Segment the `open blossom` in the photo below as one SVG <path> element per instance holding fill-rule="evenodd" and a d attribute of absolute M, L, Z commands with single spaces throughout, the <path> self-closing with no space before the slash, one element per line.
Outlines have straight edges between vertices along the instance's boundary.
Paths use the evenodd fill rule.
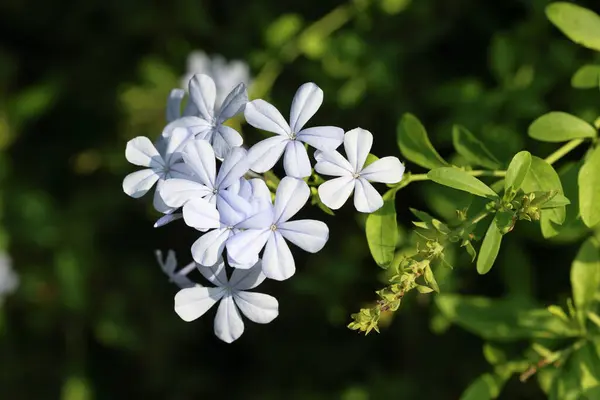
<path fill-rule="evenodd" d="M 199 74 L 194 76 L 189 83 L 189 96 L 188 105 L 181 118 L 174 119 L 167 127 L 186 127 L 197 139 L 205 139 L 213 146 L 216 156 L 221 159 L 225 157 L 232 148 L 241 146 L 243 142 L 242 136 L 234 129 L 223 123 L 243 111 L 248 100 L 246 86 L 242 83 L 236 86 L 226 97 L 218 110 L 215 109 L 216 101 L 216 89 L 214 81 L 208 76 Z M 178 91 L 172 91 L 168 101 L 167 119 L 172 118 L 177 115 L 182 93 Z"/>
<path fill-rule="evenodd" d="M 270 322 L 278 316 L 278 301 L 270 295 L 246 291 L 256 287 L 265 280 L 265 276 L 262 272 L 260 261 L 249 269 L 234 269 L 229 280 L 225 268 L 225 263 L 221 262 L 211 267 L 199 268 L 203 276 L 216 287 L 204 287 L 199 285 L 179 291 L 175 297 L 175 311 L 186 322 L 192 321 L 200 317 L 215 304 L 220 301 L 214 323 L 214 332 L 218 338 L 228 343 L 235 341 L 243 334 L 244 326 L 240 313 L 255 323 L 265 324 Z"/>
<path fill-rule="evenodd" d="M 286 239 L 304 250 L 313 253 L 320 251 L 328 240 L 329 232 L 327 225 L 321 221 L 311 220 L 301 220 L 289 221 L 305 204 L 310 195 L 310 189 L 304 181 L 290 177 L 286 177 L 281 180 L 276 192 L 274 206 L 269 206 L 238 224 L 237 227 L 243 230 L 228 239 L 227 248 L 229 256 L 238 263 L 244 265 L 255 259 L 261 250 L 265 248 L 262 258 L 263 262 L 263 271 L 268 278 L 276 280 L 284 280 L 290 278 L 295 272 L 295 263 Z"/>
<path fill-rule="evenodd" d="M 182 161 L 180 152 L 181 148 L 190 136 L 186 129 L 175 128 L 166 136 L 161 136 L 156 146 L 146 137 L 136 137 L 127 143 L 125 155 L 127 160 L 131 163 L 145 168 L 127 175 L 124 180 L 122 186 L 125 193 L 134 198 L 143 197 L 158 181 L 158 186 L 154 198 L 154 206 L 160 212 L 169 212 L 170 208 L 164 203 L 158 194 L 163 183 L 170 178 L 188 176 L 189 170 Z"/>
<path fill-rule="evenodd" d="M 193 287 L 196 284 L 188 278 L 187 274 L 195 267 L 195 263 L 189 264 L 178 271 L 176 271 L 177 267 L 177 260 L 173 250 L 168 251 L 166 258 L 163 258 L 163 254 L 160 250 L 156 250 L 155 254 L 158 262 L 163 272 L 169 277 L 169 281 L 174 283 L 181 288 Z"/>
<path fill-rule="evenodd" d="M 303 129 L 305 125 L 321 106 L 323 99 L 323 92 L 315 83 L 305 83 L 299 88 L 294 97 L 291 108 L 289 124 L 274 106 L 263 100 L 259 99 L 248 103 L 245 109 L 245 118 L 250 125 L 263 130 L 278 134 L 255 144 L 249 149 L 248 156 L 251 169 L 257 172 L 266 172 L 272 168 L 284 152 L 284 168 L 287 176 L 300 178 L 310 176 L 311 172 L 311 166 L 304 142 L 319 150 L 335 150 L 341 143 L 344 137 L 342 128 L 330 126 L 322 126 Z"/>
<path fill-rule="evenodd" d="M 354 205 L 359 212 L 370 213 L 375 211 L 383 206 L 383 201 L 382 197 L 369 182 L 396 183 L 401 180 L 405 169 L 404 165 L 395 157 L 383 157 L 364 168 L 367 157 L 372 146 L 373 136 L 369 131 L 359 128 L 346 132 L 344 139 L 344 148 L 348 159 L 345 159 L 338 151 L 320 152 L 316 155 L 317 163 L 314 168 L 320 174 L 339 177 L 319 185 L 318 192 L 321 200 L 324 204 L 333 209 L 339 209 L 354 191 Z"/>

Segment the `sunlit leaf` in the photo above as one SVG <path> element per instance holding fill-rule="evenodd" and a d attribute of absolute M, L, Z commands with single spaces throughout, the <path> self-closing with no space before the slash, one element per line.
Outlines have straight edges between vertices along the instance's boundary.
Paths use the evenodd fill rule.
<path fill-rule="evenodd" d="M 521 151 L 514 156 L 506 172 L 505 183 L 504 187 L 507 192 L 511 188 L 518 190 L 521 186 L 528 172 L 531 165 L 532 159 L 531 154 L 526 151 Z"/>
<path fill-rule="evenodd" d="M 600 88 L 600 65 L 584 65 L 577 70 L 573 76 L 571 80 L 571 85 L 575 88 L 583 89 Z"/>
<path fill-rule="evenodd" d="M 419 120 L 413 114 L 405 114 L 400 121 L 397 130 L 397 141 L 402 155 L 408 160 L 427 169 L 431 169 L 448 165 L 446 161 L 440 156 L 431 143 L 425 129 Z"/>
<path fill-rule="evenodd" d="M 528 132 L 529 136 L 540 141 L 553 142 L 562 142 L 580 138 L 594 138 L 597 134 L 596 129 L 591 125 L 585 121 L 568 113 L 560 112 L 550 112 L 536 119 L 530 126 Z"/>
<path fill-rule="evenodd" d="M 478 196 L 493 199 L 495 199 L 499 196 L 490 187 L 478 179 L 459 169 L 451 167 L 442 167 L 430 171 L 427 175 L 429 179 L 437 183 L 460 190 L 465 191 Z"/>
<path fill-rule="evenodd" d="M 600 222 L 600 146 L 596 148 L 582 166 L 578 176 L 579 194 L 579 205 L 582 221 L 589 227 L 594 226 Z"/>
<path fill-rule="evenodd" d="M 592 11 L 572 3 L 566 2 L 557 2 L 549 5 L 546 9 L 546 14 L 550 21 L 556 26 L 570 39 L 576 43 L 588 48 L 600 51 L 600 16 Z"/>
<path fill-rule="evenodd" d="M 491 221 L 479 251 L 479 255 L 477 259 L 477 272 L 480 274 L 486 274 L 492 268 L 500 249 L 502 238 L 502 234 L 497 224 L 497 218 Z"/>

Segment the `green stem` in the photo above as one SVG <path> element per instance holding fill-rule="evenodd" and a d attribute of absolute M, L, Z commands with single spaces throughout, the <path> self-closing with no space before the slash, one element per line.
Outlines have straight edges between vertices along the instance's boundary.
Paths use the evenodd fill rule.
<path fill-rule="evenodd" d="M 584 139 L 575 139 L 568 142 L 557 150 L 544 159 L 548 164 L 552 165 L 574 149 L 584 142 Z"/>

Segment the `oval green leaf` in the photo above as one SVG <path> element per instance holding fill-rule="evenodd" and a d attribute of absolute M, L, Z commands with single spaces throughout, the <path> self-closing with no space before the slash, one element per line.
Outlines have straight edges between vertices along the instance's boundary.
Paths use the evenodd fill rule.
<path fill-rule="evenodd" d="M 597 133 L 595 128 L 585 121 L 568 113 L 560 112 L 550 112 L 536 119 L 530 126 L 528 132 L 529 136 L 540 141 L 553 142 L 562 142 L 580 138 L 591 138 L 595 137 Z"/>
<path fill-rule="evenodd" d="M 521 151 L 514 156 L 510 163 L 506 173 L 505 182 L 504 187 L 507 192 L 511 186 L 514 190 L 518 190 L 521 186 L 530 168 L 532 160 L 531 154 L 526 151 Z"/>
<path fill-rule="evenodd" d="M 571 40 L 585 47 L 595 50 L 600 51 L 600 16 L 592 11 L 572 3 L 564 2 L 557 2 L 549 5 L 546 9 L 546 14 L 550 21 L 566 35 Z"/>
<path fill-rule="evenodd" d="M 589 227 L 592 227 L 600 223 L 600 147 L 596 147 L 581 168 L 578 176 L 579 196 L 579 204 L 582 221 Z"/>
<path fill-rule="evenodd" d="M 413 114 L 405 114 L 399 122 L 397 130 L 397 142 L 403 156 L 408 160 L 418 165 L 428 169 L 433 169 L 439 167 L 448 166 L 447 162 L 440 156 L 431 143 L 424 127 L 418 119 Z"/>
<path fill-rule="evenodd" d="M 600 65 L 584 65 L 578 69 L 571 79 L 571 84 L 574 88 L 583 89 L 600 88 Z"/>
<path fill-rule="evenodd" d="M 587 312 L 591 307 L 594 302 L 595 293 L 600 289 L 600 243 L 596 238 L 590 237 L 581 246 L 571 266 L 570 276 L 573 294 L 573 298 L 581 324 L 585 321 Z"/>
<path fill-rule="evenodd" d="M 479 166 L 493 170 L 501 168 L 501 164 L 498 160 L 486 147 L 486 146 L 469 131 L 465 128 L 461 126 L 455 125 L 452 132 L 453 138 L 453 143 L 455 150 L 468 161 L 470 165 Z"/>
<path fill-rule="evenodd" d="M 490 271 L 498 255 L 502 239 L 502 234 L 498 228 L 496 218 L 495 218 L 490 224 L 482 243 L 477 260 L 477 272 L 480 274 L 485 274 Z"/>
<path fill-rule="evenodd" d="M 398 236 L 398 231 L 395 206 L 395 199 L 396 189 L 391 189 L 383 196 L 384 204 L 381 208 L 368 216 L 366 222 L 366 236 L 369 248 L 373 258 L 380 267 L 387 268 L 393 260 Z"/>
<path fill-rule="evenodd" d="M 470 193 L 478 196 L 492 199 L 496 199 L 498 197 L 497 193 L 484 183 L 478 179 L 459 169 L 451 167 L 442 167 L 430 171 L 427 175 L 429 179 L 439 184 Z"/>

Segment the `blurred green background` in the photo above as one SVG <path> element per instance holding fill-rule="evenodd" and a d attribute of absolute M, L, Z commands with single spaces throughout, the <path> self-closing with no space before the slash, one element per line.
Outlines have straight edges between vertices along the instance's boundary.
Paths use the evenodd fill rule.
<path fill-rule="evenodd" d="M 121 190 L 123 176 L 136 169 L 123 158 L 126 141 L 141 134 L 156 139 L 165 123 L 164 106 L 169 89 L 180 86 L 189 53 L 195 50 L 247 62 L 254 80 L 253 94 L 270 100 L 286 114 L 297 86 L 311 80 L 325 91 L 325 102 L 311 123 L 368 129 L 375 135 L 374 154 L 400 156 L 395 140 L 397 120 L 407 111 L 419 116 L 442 155 L 452 158 L 451 127 L 455 122 L 465 126 L 491 147 L 502 162 L 507 163 L 515 152 L 526 147 L 538 156 L 546 156 L 557 146 L 532 142 L 525 134 L 529 123 L 551 109 L 570 112 L 592 122 L 599 112 L 598 92 L 571 89 L 570 78 L 581 64 L 600 60 L 593 53 L 571 43 L 545 19 L 546 0 L 508 0 L 500 2 L 469 0 L 357 0 L 346 3 L 331 0 L 247 1 L 234 0 L 149 2 L 139 0 L 63 1 L 4 0 L 0 5 L 0 135 L 1 245 L 9 255 L 20 280 L 17 290 L 5 298 L 0 309 L 0 386 L 2 399 L 275 399 L 457 399 L 470 382 L 489 369 L 482 353 L 483 340 L 447 322 L 436 309 L 431 295 L 410 295 L 381 334 L 360 335 L 347 329 L 350 314 L 369 304 L 385 278 L 370 256 L 363 231 L 364 221 L 348 206 L 332 217 L 308 206 L 302 213 L 327 222 L 332 236 L 324 250 L 314 256 L 295 251 L 299 271 L 290 281 L 265 283 L 260 289 L 279 298 L 281 315 L 270 325 L 246 324 L 245 334 L 230 346 L 213 337 L 213 310 L 196 322 L 185 323 L 172 311 L 176 287 L 168 282 L 155 261 L 154 249 L 175 249 L 182 264 L 190 261 L 189 247 L 197 235 L 179 222 L 154 230 L 155 215 L 149 198 L 134 201 Z M 558 302 L 570 294 L 569 270 L 582 230 L 576 225 L 551 242 L 543 241 L 535 224 L 523 224 L 507 238 L 496 269 L 482 277 L 461 253 L 452 262 L 456 269 L 437 275 L 443 291 L 491 296 L 512 296 L 541 306 Z M 411 185 L 398 194 L 396 208 L 406 233 L 410 227 L 410 206 L 450 219 L 456 208 L 447 200 L 457 193 L 424 183 Z M 534 378 L 523 384 L 514 376 L 500 398 L 545 399 Z M 246 143 L 254 143 L 261 135 L 246 125 L 242 128 Z M 577 2 L 599 11 L 597 1 Z M 400 246 L 410 245 L 410 237 L 404 234 Z M 409 163 L 411 172 L 423 172 Z"/>

